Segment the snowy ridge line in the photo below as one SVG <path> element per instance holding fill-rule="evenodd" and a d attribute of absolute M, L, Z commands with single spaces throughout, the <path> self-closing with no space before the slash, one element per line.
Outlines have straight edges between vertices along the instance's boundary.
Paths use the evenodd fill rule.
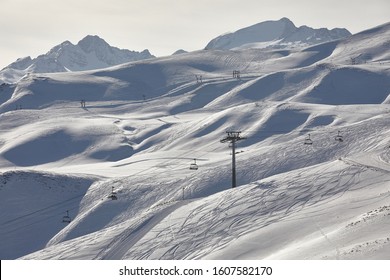
<path fill-rule="evenodd" d="M 30 56 L 19 59 L 7 66 L 0 71 L 0 78 L 8 83 L 15 83 L 26 74 L 33 73 L 55 73 L 85 71 L 110 67 L 121 64 L 153 58 L 156 56 L 151 55 L 147 49 L 140 52 L 121 49 L 111 46 L 102 39 L 97 36 L 87 35 L 75 45 L 68 41 L 62 43 L 51 48 L 48 52 L 33 59 Z"/>
<path fill-rule="evenodd" d="M 385 169 L 377 166 L 369 165 L 365 163 L 361 163 L 355 160 L 350 159 L 346 158 L 342 158 L 338 159 L 345 163 L 352 166 L 362 167 L 368 169 L 378 172 L 388 174 L 390 174 L 390 163 L 389 165 L 389 169 Z"/>

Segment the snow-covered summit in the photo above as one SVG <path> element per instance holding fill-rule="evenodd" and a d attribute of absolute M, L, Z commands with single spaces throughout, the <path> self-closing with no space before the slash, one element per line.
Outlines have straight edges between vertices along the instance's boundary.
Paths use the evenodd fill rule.
<path fill-rule="evenodd" d="M 0 80 L 9 83 L 14 83 L 27 73 L 48 73 L 72 71 L 80 71 L 104 68 L 124 63 L 146 59 L 155 57 L 146 49 L 140 52 L 117 48 L 109 45 L 106 41 L 99 37 L 88 35 L 75 45 L 68 40 L 54 47 L 48 52 L 33 59 L 30 57 L 21 58 L 6 67 L 0 71 Z"/>
<path fill-rule="evenodd" d="M 349 31 L 343 28 L 336 28 L 329 30 L 326 28 L 314 29 L 307 26 L 296 27 L 292 21 L 287 18 L 283 18 L 276 21 L 266 21 L 241 29 L 235 32 L 222 35 L 210 41 L 205 49 L 225 49 L 223 50 L 241 48 L 265 48 L 269 47 L 278 48 L 282 48 L 300 46 L 308 46 L 347 37 L 352 34 Z"/>

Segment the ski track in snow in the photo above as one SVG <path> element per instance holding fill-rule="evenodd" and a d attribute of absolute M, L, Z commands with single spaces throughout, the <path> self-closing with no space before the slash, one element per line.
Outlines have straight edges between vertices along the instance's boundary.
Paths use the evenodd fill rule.
<path fill-rule="evenodd" d="M 261 195 L 265 198 L 263 201 L 265 206 L 259 206 L 257 201 L 262 201 L 260 197 L 255 196 L 252 200 L 246 196 L 228 203 L 225 201 L 209 207 L 205 206 L 198 207 L 188 213 L 183 222 L 166 227 L 165 231 L 171 231 L 172 227 L 176 229 L 175 236 L 187 236 L 197 229 L 203 229 L 204 231 L 197 233 L 195 239 L 201 239 L 203 243 L 203 247 L 209 247 L 209 252 L 219 249 L 219 246 L 225 245 L 226 239 L 237 238 L 282 219 L 286 219 L 290 215 L 309 205 L 314 205 L 320 202 L 325 203 L 330 199 L 335 199 L 347 190 L 342 188 L 337 184 L 330 188 L 326 188 L 330 180 L 334 180 L 333 176 L 329 180 L 320 185 L 308 185 L 303 187 L 287 183 L 285 190 L 281 191 L 276 187 L 272 188 Z M 153 254 L 154 248 L 163 248 L 172 243 L 179 243 L 160 257 L 162 258 L 185 258 L 189 256 L 185 255 L 178 255 L 179 248 L 186 245 L 179 241 L 171 239 L 162 244 L 155 245 L 151 249 L 144 248 L 137 250 L 142 252 L 142 258 L 147 258 Z M 344 175 L 343 172 L 339 174 L 339 177 L 349 176 L 348 182 L 354 180 L 356 174 L 355 170 L 350 174 Z M 180 252 L 191 252 L 199 248 L 182 248 Z M 247 209 L 234 210 L 244 204 L 246 205 Z M 212 239 L 215 236 L 220 240 L 221 244 Z M 257 225 L 251 227 L 248 233 L 248 224 Z M 196 220 L 194 224 L 189 223 L 189 220 Z M 276 206 L 272 206 L 274 201 L 278 202 Z M 159 234 L 169 236 L 168 232 Z M 229 215 L 228 212 L 234 212 L 234 215 Z M 209 225 L 210 218 L 213 222 Z M 147 243 L 147 241 L 143 241 L 142 244 Z M 313 177 L 313 182 L 317 179 Z"/>
<path fill-rule="evenodd" d="M 122 259 L 126 252 L 130 250 L 132 246 L 138 242 L 146 234 L 155 226 L 167 216 L 175 210 L 184 205 L 185 205 L 185 201 L 183 202 L 178 202 L 153 215 L 148 215 L 148 217 L 141 219 L 141 223 L 134 227 L 129 228 L 114 238 L 113 242 L 112 242 L 97 255 L 95 259 L 113 259 L 115 260 Z"/>

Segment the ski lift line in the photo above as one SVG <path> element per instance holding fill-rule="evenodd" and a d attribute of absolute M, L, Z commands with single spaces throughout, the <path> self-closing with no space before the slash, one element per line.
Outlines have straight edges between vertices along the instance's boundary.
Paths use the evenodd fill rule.
<path fill-rule="evenodd" d="M 150 167 L 148 167 L 140 171 L 133 174 L 131 175 L 139 175 L 146 172 L 150 172 L 150 171 L 155 169 L 160 170 L 160 167 L 174 161 L 181 160 L 182 162 L 185 158 L 186 160 L 190 159 L 194 159 L 194 157 L 185 157 L 183 156 L 192 154 L 190 155 L 196 154 L 201 151 L 203 152 L 200 155 L 199 153 L 197 158 L 200 158 L 219 149 L 219 147 L 216 147 L 216 148 L 210 151 L 198 150 L 187 150 L 184 152 L 175 157 L 172 157 L 171 159 L 161 162 L 158 163 Z M 167 173 L 164 171 L 160 171 L 162 172 L 153 173 L 153 177 L 154 177 L 161 174 L 162 173 Z"/>
<path fill-rule="evenodd" d="M 304 133 L 325 134 L 334 135 L 336 131 L 329 131 L 329 129 L 302 129 L 300 130 L 243 130 L 242 133 L 244 134 L 246 133 L 247 135 L 254 134 L 261 134 L 262 136 L 258 136 L 254 135 L 250 136 L 246 136 L 246 138 L 261 138 L 265 135 L 269 135 L 286 134 L 294 132 Z M 337 133 L 341 133 L 347 131 L 345 130 L 337 130 Z M 343 135 L 338 135 L 341 136 Z"/>
<path fill-rule="evenodd" d="M 319 129 L 311 128 L 304 128 L 306 129 L 292 130 L 261 130 L 263 129 L 257 130 L 241 130 L 241 133 L 249 132 L 256 133 L 262 132 L 267 133 L 282 133 L 299 132 L 305 133 L 308 132 L 319 132 L 328 131 L 331 129 L 327 128 L 328 129 L 323 128 Z M 341 132 L 346 130 L 344 130 L 336 129 L 336 130 Z M 334 132 L 333 130 L 332 132 Z"/>
<path fill-rule="evenodd" d="M 65 205 L 73 200 L 84 196 L 84 194 L 62 201 L 37 210 L 26 214 L 10 220 L 6 221 L 0 225 L 6 225 L 24 218 L 28 218 L 28 217 L 41 212 L 44 212 L 54 207 L 58 208 L 57 207 Z"/>
<path fill-rule="evenodd" d="M 49 215 L 48 215 L 43 218 L 35 220 L 33 222 L 26 224 L 21 225 L 21 226 L 14 228 L 6 228 L 9 230 L 4 231 L 5 228 L 1 228 L 0 229 L 1 234 L 7 234 L 16 232 L 22 229 L 25 229 L 29 227 L 43 222 L 49 220 L 57 220 L 60 225 L 62 221 L 61 217 L 64 213 L 63 209 L 61 212 L 58 211 Z M 78 207 L 73 207 L 68 209 L 69 211 L 78 209 Z"/>
<path fill-rule="evenodd" d="M 57 211 L 51 212 L 47 212 L 45 213 L 44 211 L 45 217 L 53 218 L 58 219 L 59 219 L 60 216 L 64 214 L 64 211 L 63 210 L 59 210 Z M 78 206 L 74 206 L 66 209 L 71 210 L 76 210 L 80 208 Z M 38 222 L 45 220 L 43 219 L 37 221 L 40 221 Z M 29 218 L 31 218 L 30 216 Z M 8 226 L 10 226 L 9 224 Z"/>
<path fill-rule="evenodd" d="M 131 176 L 141 175 L 142 174 L 153 171 L 149 178 L 152 178 L 160 176 L 162 174 L 166 175 L 167 170 L 161 170 L 161 166 L 165 166 L 174 161 L 178 161 L 179 160 L 182 162 L 185 160 L 194 159 L 194 157 L 192 156 L 184 156 L 189 154 L 193 155 L 196 154 L 198 155 L 197 160 L 202 160 L 202 157 L 210 153 L 212 153 L 219 149 L 219 147 L 216 147 L 216 148 L 210 151 L 198 150 L 186 150 L 182 153 L 175 157 L 172 157 L 167 160 L 160 162 L 157 163 L 152 166 L 142 169 L 139 171 L 131 174 Z M 183 171 L 188 170 L 188 167 L 178 167 L 180 168 L 169 169 L 172 171 Z M 183 164 L 184 163 L 180 163 L 175 166 L 182 166 Z M 202 151 L 201 155 L 199 152 Z"/>
<path fill-rule="evenodd" d="M 169 163 L 173 161 L 178 160 L 188 159 L 189 157 L 184 159 L 184 155 L 191 154 L 189 153 L 193 154 L 200 151 L 201 150 L 186 150 L 185 152 L 181 153 L 178 157 L 174 157 L 168 160 L 164 161 L 142 170 L 132 175 L 139 175 L 143 173 L 152 169 L 160 169 L 161 165 Z M 30 213 L 5 222 L 1 225 L 5 225 L 18 220 L 24 218 L 28 217 L 39 212 L 47 210 L 55 206 L 57 206 L 65 203 L 80 197 L 84 197 L 84 194 L 69 199 L 59 203 L 57 203 Z M 162 173 L 166 173 L 166 171 L 162 171 L 157 173 L 155 173 L 152 175 L 157 176 Z M 199 156 L 201 157 L 211 152 L 209 151 L 203 151 L 202 155 Z M 185 170 L 188 168 L 178 168 L 180 169 L 175 169 L 178 170 Z M 211 151 L 212 152 L 220 148 L 218 147 Z M 284 131 L 280 130 L 279 132 L 286 132 L 288 131 Z M 306 131 L 310 131 L 306 129 L 304 130 Z M 251 130 L 247 130 L 245 131 L 249 131 Z M 78 207 L 73 208 L 74 209 Z"/>
<path fill-rule="evenodd" d="M 84 194 L 83 194 L 68 199 L 61 202 L 56 203 L 35 211 L 26 214 L 16 218 L 7 221 L 1 224 L 2 225 L 6 225 L 24 218 L 27 218 L 37 213 L 46 211 L 54 207 L 58 207 L 60 205 L 66 205 L 64 204 L 69 203 L 73 200 L 84 196 Z M 179 157 L 175 157 L 166 161 L 161 163 L 161 162 L 153 166 L 146 169 L 144 169 L 139 172 L 134 174 L 134 175 L 138 175 L 145 172 L 145 171 L 149 171 L 154 168 L 159 168 L 162 164 L 171 162 L 178 159 L 183 160 L 183 156 L 192 153 L 193 155 L 194 151 L 195 150 L 186 150 L 186 151 L 180 154 Z M 48 219 L 49 218 L 54 218 L 59 216 L 61 214 L 57 213 L 53 213 L 52 215 L 49 215 L 49 217 L 45 217 L 45 219 L 41 219 L 32 223 L 26 225 L 26 224 L 11 231 L 5 233 L 10 233 L 16 231 L 25 227 L 30 226 Z M 199 156 L 201 157 L 211 152 L 209 151 L 203 151 L 202 155 Z M 78 209 L 78 205 L 77 207 L 74 207 L 67 209 L 70 210 Z M 153 177 L 159 175 L 160 172 L 156 173 L 153 173 Z M 212 152 L 213 152 L 219 148 L 217 148 L 211 151 Z M 181 169 L 185 170 L 188 168 L 183 168 Z"/>

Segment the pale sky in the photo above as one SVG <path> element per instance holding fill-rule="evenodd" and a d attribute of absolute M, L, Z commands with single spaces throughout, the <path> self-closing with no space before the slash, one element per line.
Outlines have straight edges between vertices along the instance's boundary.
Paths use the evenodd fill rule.
<path fill-rule="evenodd" d="M 155 56 L 169 55 L 179 49 L 190 51 L 203 49 L 210 40 L 222 34 L 240 29 L 267 20 L 278 20 L 283 17 L 289 18 L 297 26 L 306 25 L 315 28 L 324 27 L 328 28 L 345 27 L 353 34 L 390 21 L 390 0 L 220 0 L 56 0 L 0 0 L 0 69 L 21 57 L 30 56 L 34 58 L 49 51 L 53 47 L 67 40 L 75 44 L 87 35 L 97 35 L 113 46 L 136 51 L 147 49 Z"/>

